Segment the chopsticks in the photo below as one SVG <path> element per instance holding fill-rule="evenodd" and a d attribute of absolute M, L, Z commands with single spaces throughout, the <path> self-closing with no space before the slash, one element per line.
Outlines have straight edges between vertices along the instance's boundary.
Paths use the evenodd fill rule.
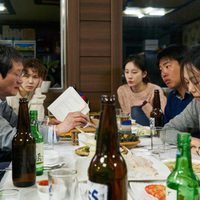
<path fill-rule="evenodd" d="M 81 128 L 77 127 L 75 127 L 79 132 L 84 133 L 85 133 Z"/>

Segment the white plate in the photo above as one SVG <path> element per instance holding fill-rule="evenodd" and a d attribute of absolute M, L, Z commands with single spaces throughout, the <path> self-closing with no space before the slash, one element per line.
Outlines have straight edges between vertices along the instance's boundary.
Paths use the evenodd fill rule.
<path fill-rule="evenodd" d="M 152 196 L 153 195 L 148 194 L 145 190 L 145 186 L 153 184 L 159 184 L 166 185 L 165 182 L 157 182 L 145 183 L 131 182 L 130 184 L 129 182 L 130 189 L 132 192 L 133 197 L 134 195 L 134 199 L 149 200 L 157 200 L 157 198 Z"/>
<path fill-rule="evenodd" d="M 170 173 L 170 171 L 166 165 L 152 156 L 138 155 L 132 155 L 128 154 L 128 156 L 126 155 L 124 156 L 125 158 L 128 170 L 128 180 L 153 180 L 165 180 Z"/>
<path fill-rule="evenodd" d="M 156 170 L 157 174 L 155 175 L 144 173 L 147 172 L 147 169 L 141 168 L 137 170 L 133 168 L 132 161 L 124 155 L 128 170 L 128 180 L 165 180 L 170 173 L 170 172 L 166 165 L 160 161 L 151 156 L 142 156 L 143 159 L 147 160 L 147 163 L 151 163 L 153 168 Z M 88 168 L 92 157 L 78 157 L 76 163 L 76 167 L 78 175 L 77 177 L 80 182 L 87 181 L 88 179 Z"/>

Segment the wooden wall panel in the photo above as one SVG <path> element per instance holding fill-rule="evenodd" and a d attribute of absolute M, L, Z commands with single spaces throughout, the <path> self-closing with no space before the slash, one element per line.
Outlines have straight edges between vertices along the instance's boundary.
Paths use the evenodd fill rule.
<path fill-rule="evenodd" d="M 47 108 L 57 97 L 61 95 L 62 92 L 60 91 L 54 92 L 56 91 L 51 90 L 50 89 L 46 95 L 45 93 L 46 97 L 46 98 L 44 102 L 45 114 L 48 115 L 48 111 Z"/>
<path fill-rule="evenodd" d="M 94 93 L 96 92 L 91 93 L 87 93 L 87 92 L 85 93 L 89 100 L 89 106 L 92 112 L 93 111 L 98 111 L 96 112 L 100 111 L 100 109 L 101 103 L 100 98 L 102 94 L 108 94 L 109 96 L 110 92 L 104 92 L 98 93 L 100 92 Z"/>
<path fill-rule="evenodd" d="M 80 56 L 110 56 L 111 54 L 111 39 L 110 37 L 111 33 L 111 29 L 110 22 L 104 22 L 98 21 L 100 22 L 92 21 L 81 21 L 80 24 Z"/>
<path fill-rule="evenodd" d="M 111 74 L 110 61 L 110 57 L 81 57 L 80 60 L 80 83 L 81 91 L 90 92 L 98 92 L 102 93 L 104 91 L 109 92 L 111 87 L 111 82 L 110 78 Z"/>
<path fill-rule="evenodd" d="M 81 91 L 89 98 L 91 111 L 99 111 L 100 107 L 100 96 L 103 94 L 111 94 L 116 93 L 117 88 L 121 83 L 122 50 L 122 0 L 65 0 L 68 2 L 66 7 L 67 35 L 67 39 L 66 43 L 67 49 L 67 64 L 66 69 L 67 83 L 66 87 L 70 85 L 76 84 L 77 89 Z"/>
<path fill-rule="evenodd" d="M 83 20 L 95 20 L 97 21 L 101 20 L 106 21 L 110 21 L 111 18 L 110 13 L 111 8 L 111 4 L 110 0 L 84 0 L 80 1 L 80 19 Z"/>
<path fill-rule="evenodd" d="M 67 17 L 66 22 L 66 31 L 67 29 L 66 38 L 66 53 L 67 51 L 66 59 L 67 63 L 66 66 L 66 70 L 65 70 L 67 78 L 66 87 L 70 86 L 71 85 L 76 85 L 77 88 L 79 88 L 79 78 L 79 36 L 80 38 L 79 31 L 79 20 L 80 22 L 79 15 L 79 0 L 68 0 L 68 2 L 66 5 L 66 9 L 69 9 L 65 12 L 67 13 L 66 16 Z"/>
<path fill-rule="evenodd" d="M 122 71 L 122 4 L 123 2 L 119 0 L 116 3 L 116 0 L 111 0 L 111 67 L 112 71 L 111 76 L 111 93 L 116 95 L 118 87 L 122 84 L 122 77 L 121 79 Z"/>

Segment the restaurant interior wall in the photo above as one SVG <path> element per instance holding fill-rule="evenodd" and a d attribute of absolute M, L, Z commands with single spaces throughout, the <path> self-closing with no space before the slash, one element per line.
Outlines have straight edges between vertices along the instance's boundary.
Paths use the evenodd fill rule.
<path fill-rule="evenodd" d="M 46 106 L 50 104 L 61 92 L 69 86 L 74 85 L 88 97 L 90 102 L 91 111 L 99 111 L 100 107 L 100 95 L 105 94 L 116 93 L 117 88 L 121 84 L 122 42 L 122 20 L 121 16 L 122 6 L 122 0 L 118 1 L 112 0 L 79 0 L 66 0 L 65 14 L 66 22 L 66 41 L 60 41 L 65 42 L 66 50 L 65 56 L 66 62 L 66 66 L 64 66 L 64 86 L 62 90 L 50 90 L 50 91 L 46 100 Z M 50 23 L 41 31 L 41 35 L 48 38 L 50 34 L 49 28 L 55 29 L 52 25 L 57 22 L 57 15 L 52 12 L 58 8 L 53 9 L 53 5 L 42 4 L 38 5 L 35 4 L 36 1 L 28 0 L 20 0 L 23 5 L 23 9 L 16 0 L 12 0 L 12 5 L 15 10 L 15 13 L 19 14 L 22 19 L 10 19 L 14 16 L 3 16 L 1 23 L 2 25 L 19 26 L 15 28 L 23 28 L 24 24 L 29 25 L 24 28 L 38 28 L 40 23 Z M 42 7 L 46 10 L 42 12 L 37 11 L 33 12 L 37 18 L 38 24 L 34 25 L 33 20 L 28 20 L 32 12 L 28 10 L 37 8 Z M 44 36 L 45 29 L 49 34 Z M 48 2 L 43 0 L 39 2 Z M 45 18 L 41 17 L 45 14 Z M 36 38 L 37 36 L 37 29 L 36 31 Z"/>
<path fill-rule="evenodd" d="M 139 18 L 122 14 L 123 22 L 123 61 L 127 58 L 129 54 L 143 53 L 145 57 L 150 76 L 150 80 L 155 83 L 165 88 L 165 86 L 161 79 L 159 74 L 159 70 L 156 64 L 156 58 L 158 51 L 162 49 L 171 44 L 184 44 L 189 46 L 199 44 L 200 42 L 200 38 L 199 34 L 200 30 L 200 14 L 198 10 L 200 6 L 200 0 L 176 0 L 178 1 L 170 0 L 133 0 L 124 0 L 124 10 L 126 6 L 135 7 L 161 7 L 175 10 L 161 17 L 147 17 Z M 153 50 L 146 50 L 145 48 L 144 41 L 148 39 L 153 40 L 158 40 L 158 47 Z"/>
<path fill-rule="evenodd" d="M 122 62 L 122 20 L 121 16 L 122 6 L 122 1 L 110 0 L 98 0 L 94 1 L 90 0 L 68 0 L 67 37 L 67 75 L 67 85 L 76 85 L 77 89 L 83 92 L 88 98 L 90 102 L 90 107 L 92 111 L 100 111 L 100 98 L 101 94 L 116 94 L 117 88 L 121 84 Z"/>

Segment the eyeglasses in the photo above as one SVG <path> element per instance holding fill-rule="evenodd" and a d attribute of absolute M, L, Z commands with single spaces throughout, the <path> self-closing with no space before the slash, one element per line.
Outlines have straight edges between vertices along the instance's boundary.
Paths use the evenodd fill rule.
<path fill-rule="evenodd" d="M 8 74 L 10 74 L 14 76 L 15 76 L 16 79 L 20 79 L 23 75 L 24 77 L 24 72 L 23 71 L 21 72 L 16 73 L 18 72 L 8 72 Z"/>

